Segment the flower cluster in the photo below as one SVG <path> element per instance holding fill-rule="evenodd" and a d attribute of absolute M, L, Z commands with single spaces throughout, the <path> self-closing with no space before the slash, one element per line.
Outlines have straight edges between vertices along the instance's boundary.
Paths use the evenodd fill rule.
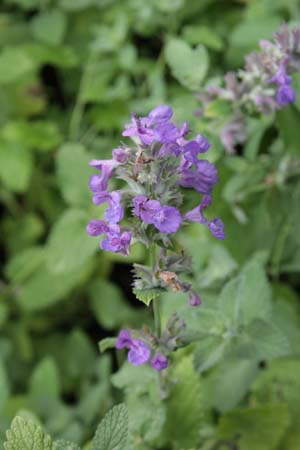
<path fill-rule="evenodd" d="M 208 140 L 198 133 L 193 139 L 188 139 L 189 127 L 185 121 L 179 128 L 171 120 L 173 112 L 170 106 L 161 105 L 152 110 L 146 117 L 139 118 L 133 113 L 130 123 L 124 129 L 123 136 L 130 137 L 132 142 L 128 145 L 123 144 L 112 151 L 112 160 L 92 160 L 89 165 L 99 172 L 91 176 L 89 184 L 94 205 L 107 204 L 103 218 L 93 218 L 87 226 L 87 233 L 92 236 L 102 236 L 100 246 L 104 250 L 128 255 L 132 244 L 139 242 L 151 249 L 155 256 L 152 267 L 134 264 L 134 292 L 139 299 L 147 303 L 169 288 L 174 292 L 187 292 L 190 305 L 195 307 L 201 304 L 201 299 L 188 281 L 181 280 L 179 275 L 190 270 L 190 259 L 181 251 L 176 252 L 175 234 L 190 222 L 196 222 L 207 227 L 212 236 L 221 240 L 225 238 L 224 225 L 220 218 L 208 219 L 204 213 L 212 201 L 212 190 L 218 180 L 216 166 L 202 156 L 211 148 Z M 159 371 L 167 367 L 167 353 L 174 350 L 169 342 L 177 342 L 177 318 L 163 334 L 157 333 L 150 338 L 146 334 L 138 337 L 127 330 L 121 330 L 116 345 L 118 349 L 128 348 L 128 361 L 135 365 L 143 364 L 149 361 L 151 366 Z M 184 190 L 193 188 L 199 196 L 198 205 L 191 210 L 184 210 Z M 108 190 L 111 178 L 118 180 L 119 189 Z"/>
<path fill-rule="evenodd" d="M 232 116 L 230 120 L 223 124 L 220 134 L 221 139 L 228 152 L 233 153 L 236 145 L 245 143 L 246 137 L 246 126 L 244 118 L 244 112 L 251 113 L 257 112 L 267 114 L 275 111 L 296 100 L 296 93 L 292 85 L 292 75 L 300 73 L 300 28 L 296 27 L 289 29 L 287 25 L 283 24 L 278 32 L 274 34 L 273 41 L 261 40 L 259 52 L 253 52 L 246 56 L 244 69 L 237 72 L 229 72 L 225 77 L 223 86 L 209 85 L 199 96 L 204 108 L 198 113 L 203 115 L 213 100 L 221 99 L 230 104 Z"/>
<path fill-rule="evenodd" d="M 99 246 L 103 249 L 128 255 L 132 239 L 149 244 L 148 227 L 152 225 L 158 232 L 167 235 L 176 233 L 186 221 L 196 221 L 207 226 L 213 235 L 219 239 L 224 239 L 223 222 L 219 219 L 206 220 L 201 211 L 210 204 L 212 190 L 218 179 L 215 165 L 204 159 L 199 159 L 199 155 L 207 152 L 210 146 L 206 138 L 199 134 L 192 140 L 187 140 L 188 124 L 184 123 L 180 129 L 170 121 L 173 114 L 172 109 L 166 105 L 161 105 L 152 110 L 147 117 L 137 118 L 133 113 L 131 123 L 124 129 L 123 136 L 129 136 L 133 139 L 134 145 L 117 148 L 112 151 L 112 160 L 91 160 L 90 166 L 100 171 L 100 174 L 93 174 L 90 179 L 89 187 L 93 195 L 92 199 L 95 206 L 106 202 L 108 206 L 104 214 L 104 220 L 92 219 L 87 227 L 87 232 L 92 236 L 106 235 Z M 192 188 L 204 196 L 198 207 L 189 212 L 181 213 L 179 209 L 183 202 L 180 187 Z M 108 182 L 114 176 L 127 182 L 127 188 L 108 192 Z M 133 211 L 132 226 L 120 226 L 119 224 L 124 218 L 124 211 L 126 207 Z M 141 223 L 136 222 L 137 217 Z"/>

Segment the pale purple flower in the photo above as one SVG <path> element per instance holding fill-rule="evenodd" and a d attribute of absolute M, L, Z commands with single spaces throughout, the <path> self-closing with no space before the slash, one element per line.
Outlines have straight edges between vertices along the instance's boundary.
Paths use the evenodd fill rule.
<path fill-rule="evenodd" d="M 131 335 L 129 331 L 125 329 L 121 329 L 123 330 L 120 330 L 118 337 L 117 336 L 116 347 L 117 349 L 130 348 L 132 344 L 133 341 Z"/>
<path fill-rule="evenodd" d="M 278 104 L 283 105 L 291 103 L 294 103 L 296 99 L 296 95 L 294 89 L 288 84 L 283 84 L 285 85 L 281 85 L 277 91 L 276 95 L 276 99 L 278 103 Z"/>
<path fill-rule="evenodd" d="M 119 163 L 122 164 L 126 163 L 128 158 L 128 153 L 127 149 L 123 147 L 121 147 L 113 149 L 112 154 L 114 160 Z"/>
<path fill-rule="evenodd" d="M 202 199 L 200 204 L 192 210 L 187 212 L 184 216 L 184 218 L 188 220 L 193 222 L 197 222 L 203 224 L 207 224 L 207 220 L 205 218 L 202 213 L 202 210 L 209 206 L 211 202 L 211 196 L 209 195 L 204 195 Z"/>
<path fill-rule="evenodd" d="M 149 200 L 144 196 L 136 196 L 134 200 L 134 214 L 141 218 L 144 223 L 148 224 L 152 224 L 160 231 L 164 233 L 173 233 L 177 231 L 180 226 L 181 222 L 181 216 L 179 211 L 175 207 L 167 206 L 168 205 L 161 206 L 159 201 L 155 200 Z"/>
<path fill-rule="evenodd" d="M 89 165 L 97 169 L 102 171 L 101 177 L 96 174 L 91 176 L 89 185 L 92 192 L 103 191 L 107 189 L 109 179 L 112 177 L 114 169 L 116 166 L 116 161 L 112 160 L 91 160 Z"/>
<path fill-rule="evenodd" d="M 180 138 L 180 136 L 178 128 L 173 124 L 169 122 L 165 122 L 167 123 L 162 123 L 160 124 L 154 129 L 153 134 L 154 140 L 160 143 L 165 144 L 176 143 L 176 140 Z"/>
<path fill-rule="evenodd" d="M 108 204 L 109 202 L 109 207 L 105 212 L 105 217 L 108 222 L 112 224 L 115 224 L 122 220 L 124 216 L 124 209 L 122 205 L 121 204 L 121 193 L 117 191 L 113 191 L 109 193 Z"/>
<path fill-rule="evenodd" d="M 131 137 L 135 136 L 139 138 L 142 144 L 146 145 L 150 145 L 153 141 L 153 130 L 150 128 L 148 128 L 149 120 L 148 118 L 144 118 L 138 119 L 135 114 L 131 114 L 132 119 L 131 123 L 125 126 L 125 129 L 122 134 L 123 136 L 127 136 Z"/>
<path fill-rule="evenodd" d="M 202 303 L 201 297 L 199 295 L 192 291 L 189 295 L 189 304 L 194 307 L 201 305 Z"/>
<path fill-rule="evenodd" d="M 152 368 L 158 371 L 161 371 L 167 368 L 168 366 L 168 360 L 166 356 L 160 353 L 157 353 L 152 359 L 150 363 Z"/>
<path fill-rule="evenodd" d="M 193 163 L 186 161 L 182 163 L 181 170 L 181 174 L 179 184 L 184 187 L 194 188 L 198 192 L 202 194 L 210 194 L 212 190 L 214 184 L 218 182 L 217 171 L 215 165 L 206 160 L 198 160 Z"/>
<path fill-rule="evenodd" d="M 141 340 L 137 339 L 133 339 L 130 345 L 130 349 L 128 353 L 128 360 L 131 364 L 136 366 L 141 365 L 145 363 L 150 359 L 151 351 L 150 347 Z"/>
<path fill-rule="evenodd" d="M 149 120 L 149 125 L 158 124 L 163 122 L 167 122 L 172 116 L 173 115 L 173 111 L 171 107 L 167 105 L 160 105 L 158 106 L 152 110 L 150 112 L 148 116 Z"/>
<path fill-rule="evenodd" d="M 106 234 L 106 236 L 99 245 L 102 250 L 111 251 L 115 253 L 120 253 L 126 256 L 129 255 L 130 244 L 132 235 L 132 233 L 128 231 L 122 232 L 120 226 L 116 225 L 110 225 L 109 230 Z"/>
<path fill-rule="evenodd" d="M 102 220 L 92 219 L 89 223 L 86 228 L 87 233 L 91 236 L 98 236 L 102 234 L 107 232 L 109 229 L 109 228 L 105 221 Z"/>
<path fill-rule="evenodd" d="M 215 218 L 210 221 L 207 224 L 210 231 L 213 236 L 220 240 L 224 240 L 225 238 L 224 225 L 223 221 L 219 218 Z"/>

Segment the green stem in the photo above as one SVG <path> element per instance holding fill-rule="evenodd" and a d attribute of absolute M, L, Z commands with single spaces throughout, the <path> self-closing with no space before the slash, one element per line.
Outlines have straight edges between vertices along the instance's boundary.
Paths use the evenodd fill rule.
<path fill-rule="evenodd" d="M 161 323 L 160 302 L 160 297 L 156 297 L 158 298 L 153 299 L 152 304 L 153 302 L 153 309 L 154 321 L 155 331 L 158 338 L 160 338 L 161 334 Z M 157 253 L 156 244 L 151 244 L 150 247 L 150 263 L 152 268 L 153 274 L 154 275 L 156 269 L 157 261 Z"/>

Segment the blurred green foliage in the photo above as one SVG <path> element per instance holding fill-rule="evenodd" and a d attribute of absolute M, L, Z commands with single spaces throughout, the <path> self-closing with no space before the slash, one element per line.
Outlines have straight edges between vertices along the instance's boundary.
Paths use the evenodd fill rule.
<path fill-rule="evenodd" d="M 16 414 L 42 424 L 54 438 L 77 443 L 85 449 L 104 450 L 101 439 L 90 447 L 88 443 L 105 412 L 124 395 L 129 411 L 129 450 L 180 449 L 298 450 L 300 445 L 299 419 L 300 325 L 299 293 L 300 279 L 300 209 L 299 106 L 283 110 L 275 117 L 249 119 L 249 141 L 235 156 L 227 156 L 209 124 L 193 114 L 199 105 L 195 93 L 207 83 L 242 65 L 245 54 L 257 47 L 259 39 L 270 37 L 282 20 L 300 24 L 300 5 L 298 0 L 147 0 L 2 0 L 0 7 L 0 198 L 4 214 L 1 223 L 1 254 L 4 264 L 1 276 L 0 309 L 0 445 L 5 441 L 5 432 Z M 174 381 L 179 380 L 164 403 L 159 398 L 155 373 L 146 367 L 135 368 L 115 359 L 114 353 L 100 354 L 97 344 L 100 339 L 116 334 L 119 327 L 152 323 L 147 307 L 137 308 L 130 291 L 130 265 L 132 261 L 143 261 L 146 256 L 140 247 L 133 248 L 130 257 L 100 252 L 96 241 L 86 235 L 85 226 L 91 216 L 99 216 L 102 210 L 91 205 L 87 184 L 91 171 L 87 164 L 90 158 L 107 158 L 120 140 L 121 131 L 132 110 L 142 115 L 158 104 L 167 102 L 174 107 L 176 120 L 189 120 L 193 130 L 208 134 L 213 144 L 211 158 L 218 164 L 220 180 L 212 207 L 225 222 L 228 239 L 218 244 L 198 224 L 180 237 L 193 258 L 195 284 L 203 298 L 204 306 L 197 310 L 189 308 L 181 296 L 166 295 L 164 299 L 164 322 L 175 309 L 189 324 L 189 331 L 195 342 L 175 356 Z M 212 117 L 225 117 L 224 105 L 217 102 L 211 110 Z M 101 345 L 102 351 L 114 342 L 108 340 Z M 61 443 L 59 449 L 78 448 Z M 190 193 L 189 204 L 195 204 L 195 195 Z M 8 449 L 21 450 L 12 442 Z M 36 434 L 44 439 L 40 428 Z"/>

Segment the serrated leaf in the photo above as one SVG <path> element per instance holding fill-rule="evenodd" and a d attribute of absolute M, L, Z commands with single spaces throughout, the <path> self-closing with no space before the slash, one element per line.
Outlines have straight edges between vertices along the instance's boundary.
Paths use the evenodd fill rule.
<path fill-rule="evenodd" d="M 159 288 L 147 289 L 142 289 L 144 290 L 134 288 L 133 291 L 133 292 L 137 298 L 139 300 L 146 304 L 148 306 L 150 305 L 151 301 L 159 297 L 159 296 L 165 291 Z"/>
<path fill-rule="evenodd" d="M 7 433 L 7 440 L 4 445 L 5 450 L 53 450 L 53 446 L 52 441 L 50 436 L 45 434 L 39 426 L 32 422 L 24 419 L 20 417 L 16 417 L 13 421 L 10 429 Z"/>
<path fill-rule="evenodd" d="M 127 408 L 125 404 L 121 404 L 113 407 L 105 416 L 98 427 L 91 446 L 91 450 L 123 450 L 125 446 L 127 441 L 128 429 L 128 413 Z"/>
<path fill-rule="evenodd" d="M 166 60 L 175 78 L 184 86 L 189 89 L 194 90 L 198 89 L 206 75 L 209 65 L 209 58 L 205 47 L 199 45 L 196 49 L 192 49 L 185 41 L 173 38 L 174 39 L 169 40 L 166 46 L 165 51 Z"/>
<path fill-rule="evenodd" d="M 196 444 L 203 414 L 203 407 L 202 390 L 199 376 L 195 372 L 193 366 L 192 357 L 182 357 L 175 369 L 175 375 L 177 383 L 173 388 L 167 401 L 167 418 L 164 432 L 165 438 L 168 443 L 172 443 L 172 447 L 177 449 L 183 447 L 189 448 Z"/>

